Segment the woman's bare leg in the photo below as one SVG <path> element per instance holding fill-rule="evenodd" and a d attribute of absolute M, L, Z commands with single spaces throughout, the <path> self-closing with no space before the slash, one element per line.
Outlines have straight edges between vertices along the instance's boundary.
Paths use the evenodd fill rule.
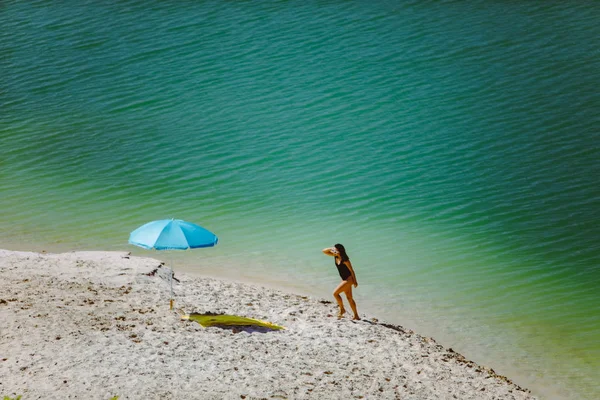
<path fill-rule="evenodd" d="M 348 281 L 342 281 L 336 288 L 333 293 L 333 295 L 337 302 L 340 310 L 338 316 L 340 318 L 342 317 L 345 312 L 345 307 L 344 309 L 343 301 L 340 295 L 342 292 L 346 293 L 347 298 L 348 297 L 347 292 L 346 292 L 349 287 L 351 291 L 352 284 Z"/>
<path fill-rule="evenodd" d="M 346 287 L 345 288 L 344 293 L 345 293 L 354 315 L 353 319 L 356 320 L 360 320 L 360 318 L 358 314 L 356 304 L 353 298 L 352 289 L 352 287 L 353 281 L 349 281 L 350 284 Z"/>

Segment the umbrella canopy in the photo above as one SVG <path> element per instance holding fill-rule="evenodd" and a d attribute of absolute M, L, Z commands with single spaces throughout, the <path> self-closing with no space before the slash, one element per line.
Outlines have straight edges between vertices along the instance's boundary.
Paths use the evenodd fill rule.
<path fill-rule="evenodd" d="M 153 221 L 143 225 L 130 233 L 129 243 L 148 249 L 165 250 L 185 250 L 189 249 L 215 246 L 218 241 L 217 236 L 211 232 L 200 226 L 192 223 L 177 219 L 166 219 Z"/>

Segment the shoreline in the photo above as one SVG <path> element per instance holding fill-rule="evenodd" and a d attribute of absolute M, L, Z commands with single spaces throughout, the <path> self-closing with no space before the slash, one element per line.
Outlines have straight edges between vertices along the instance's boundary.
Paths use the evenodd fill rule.
<path fill-rule="evenodd" d="M 331 398 L 494 399 L 535 399 L 530 392 L 488 368 L 476 364 L 456 352 L 410 330 L 363 314 L 360 322 L 336 318 L 336 305 L 329 300 L 297 295 L 261 286 L 177 273 L 180 282 L 175 284 L 175 310 L 186 313 L 197 312 L 227 313 L 265 320 L 286 327 L 286 331 L 270 332 L 237 331 L 219 328 L 201 328 L 197 323 L 181 321 L 178 312 L 169 310 L 167 275 L 159 260 L 132 256 L 127 252 L 75 252 L 56 254 L 0 250 L 0 310 L 6 317 L 0 340 L 0 395 L 30 398 L 121 398 Z"/>

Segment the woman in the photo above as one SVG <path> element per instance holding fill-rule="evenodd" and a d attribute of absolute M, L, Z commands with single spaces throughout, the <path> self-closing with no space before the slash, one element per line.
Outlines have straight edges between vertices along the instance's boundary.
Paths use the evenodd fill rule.
<path fill-rule="evenodd" d="M 338 318 L 341 318 L 345 312 L 342 297 L 339 295 L 344 292 L 354 314 L 353 320 L 360 320 L 352 293 L 352 286 L 357 287 L 358 283 L 351 263 L 342 244 L 336 244 L 332 247 L 323 249 L 324 254 L 335 257 L 335 264 L 341 277 L 342 281 L 335 290 L 333 294 L 340 308 Z"/>

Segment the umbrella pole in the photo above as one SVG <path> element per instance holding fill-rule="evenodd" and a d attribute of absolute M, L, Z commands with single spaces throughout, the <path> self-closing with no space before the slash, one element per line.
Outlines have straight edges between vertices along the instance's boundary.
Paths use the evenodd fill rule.
<path fill-rule="evenodd" d="M 172 270 L 171 279 L 171 288 L 170 305 L 170 310 L 173 310 L 174 301 L 173 296 L 173 279 L 172 275 L 173 273 L 173 269 L 170 270 Z"/>
<path fill-rule="evenodd" d="M 170 287 L 170 310 L 173 310 L 174 305 L 173 286 L 173 277 L 174 273 L 172 257 L 171 258 L 171 268 Z"/>

